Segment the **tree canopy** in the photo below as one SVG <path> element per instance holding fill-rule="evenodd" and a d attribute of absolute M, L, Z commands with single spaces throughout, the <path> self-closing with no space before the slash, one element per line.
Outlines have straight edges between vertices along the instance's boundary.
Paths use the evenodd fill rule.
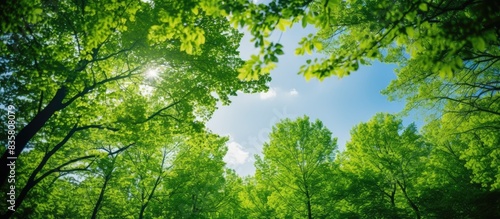
<path fill-rule="evenodd" d="M 495 0 L 273 0 L 263 3 L 245 0 L 224 1 L 216 0 L 85 1 L 20 0 L 3 2 L 0 11 L 0 97 L 1 133 L 0 186 L 3 192 L 1 218 L 350 218 L 500 218 L 500 205 L 500 6 Z M 406 107 L 402 114 L 377 113 L 372 119 L 354 126 L 344 151 L 337 151 L 337 139 L 320 120 L 310 121 L 308 116 L 284 119 L 275 124 L 261 154 L 256 156 L 255 175 L 241 177 L 224 163 L 229 138 L 212 133 L 205 125 L 219 104 L 230 104 L 230 97 L 242 92 L 251 93 L 267 91 L 271 78 L 269 74 L 284 53 L 283 45 L 270 39 L 273 31 L 285 31 L 297 24 L 303 27 L 313 26 L 319 31 L 300 40 L 294 54 L 301 55 L 322 52 L 326 57 L 309 60 L 298 71 L 305 79 L 349 76 L 361 66 L 377 62 L 397 64 L 396 77 L 383 92 L 392 100 L 404 99 Z M 258 52 L 245 61 L 240 58 L 238 50 L 243 29 L 249 34 Z M 401 116 L 420 109 L 427 122 L 420 130 L 414 123 L 404 126 Z"/>
<path fill-rule="evenodd" d="M 267 198 L 267 204 L 269 204 L 280 218 L 313 218 L 324 217 L 334 212 L 326 207 L 327 184 L 331 169 L 332 171 L 336 147 L 336 139 L 332 139 L 330 131 L 324 127 L 320 121 L 310 122 L 308 117 L 299 118 L 295 121 L 285 120 L 276 125 L 270 135 L 270 142 L 263 145 L 263 158 L 257 157 L 256 166 L 257 183 L 266 185 L 270 189 L 271 193 Z"/>

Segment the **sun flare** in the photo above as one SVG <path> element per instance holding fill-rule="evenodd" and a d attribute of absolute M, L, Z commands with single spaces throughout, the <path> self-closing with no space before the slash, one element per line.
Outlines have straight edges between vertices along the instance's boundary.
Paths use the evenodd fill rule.
<path fill-rule="evenodd" d="M 146 78 L 151 79 L 155 79 L 159 77 L 159 70 L 155 68 L 156 69 L 151 69 L 147 70 L 145 74 L 146 74 Z"/>

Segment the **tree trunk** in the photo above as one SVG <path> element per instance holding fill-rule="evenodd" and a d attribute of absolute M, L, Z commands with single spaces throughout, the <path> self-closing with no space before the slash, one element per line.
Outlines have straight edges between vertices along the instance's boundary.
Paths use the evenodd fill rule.
<path fill-rule="evenodd" d="M 306 187 L 306 193 L 307 203 L 308 219 L 312 219 L 312 213 L 311 200 L 309 192 L 307 188 L 307 185 Z"/>
<path fill-rule="evenodd" d="M 77 129 L 77 125 L 75 124 L 71 130 L 59 144 L 58 144 L 42 158 L 42 160 L 39 164 L 31 174 L 26 184 L 16 198 L 16 204 L 15 209 L 17 209 L 22 203 L 26 197 L 28 193 L 39 181 L 43 179 L 44 178 L 35 179 L 37 175 L 42 169 L 48 161 L 50 157 L 58 151 L 73 135 L 76 131 Z M 10 218 L 14 212 L 9 210 L 6 214 L 2 215 L 2 218 Z"/>
<path fill-rule="evenodd" d="M 35 135 L 46 123 L 52 116 L 56 112 L 64 108 L 63 101 L 67 94 L 67 89 L 64 87 L 59 88 L 55 95 L 46 107 L 35 116 L 16 136 L 14 154 L 9 154 L 9 150 L 6 150 L 0 159 L 0 188 L 4 188 L 10 169 L 7 165 L 9 161 L 8 157 L 18 157 L 22 151 L 23 151 L 27 144 Z"/>
<path fill-rule="evenodd" d="M 406 199 L 410 206 L 414 211 L 416 215 L 417 219 L 421 219 L 421 214 L 417 205 L 411 200 L 407 194 L 406 189 L 398 180 L 397 182 L 403 193 Z"/>

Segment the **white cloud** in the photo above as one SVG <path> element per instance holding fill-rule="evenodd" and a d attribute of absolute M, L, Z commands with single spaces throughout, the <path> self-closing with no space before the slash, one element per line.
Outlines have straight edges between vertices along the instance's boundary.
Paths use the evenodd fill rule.
<path fill-rule="evenodd" d="M 223 159 L 227 164 L 232 165 L 242 164 L 245 163 L 249 156 L 249 153 L 245 151 L 244 150 L 242 146 L 236 142 L 232 141 L 227 144 L 228 150 L 224 158 Z"/>
<path fill-rule="evenodd" d="M 293 89 L 288 93 L 292 96 L 295 96 L 299 94 L 297 90 L 295 88 Z"/>
<path fill-rule="evenodd" d="M 264 100 L 266 99 L 270 99 L 276 97 L 277 94 L 275 89 L 270 87 L 268 91 L 264 93 L 260 93 L 260 99 Z"/>

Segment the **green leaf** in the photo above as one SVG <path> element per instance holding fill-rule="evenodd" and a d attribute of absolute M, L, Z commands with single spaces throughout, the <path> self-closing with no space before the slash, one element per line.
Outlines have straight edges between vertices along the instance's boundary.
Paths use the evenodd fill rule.
<path fill-rule="evenodd" d="M 428 9 L 428 7 L 426 3 L 423 3 L 419 4 L 419 9 L 422 11 L 426 12 Z"/>
<path fill-rule="evenodd" d="M 480 51 L 484 51 L 486 48 L 486 44 L 482 37 L 476 37 L 472 39 L 472 43 L 474 48 Z"/>
<path fill-rule="evenodd" d="M 448 64 L 444 64 L 441 68 L 439 72 L 439 76 L 444 79 L 449 78 L 451 78 L 453 76 L 453 72 L 451 66 Z"/>
<path fill-rule="evenodd" d="M 33 11 L 33 15 L 39 15 L 43 13 L 43 9 L 39 8 L 35 8 Z"/>
<path fill-rule="evenodd" d="M 304 49 L 302 48 L 296 48 L 295 51 L 295 55 L 303 55 L 304 53 Z"/>
<path fill-rule="evenodd" d="M 413 27 L 406 27 L 405 30 L 406 30 L 406 34 L 411 38 L 413 38 L 415 33 Z"/>
<path fill-rule="evenodd" d="M 271 61 L 277 63 L 279 61 L 277 57 L 275 55 L 271 55 L 270 58 Z"/>
<path fill-rule="evenodd" d="M 192 7 L 192 12 L 196 15 L 198 15 L 199 11 L 198 12 L 198 7 L 194 7 L 193 9 Z"/>
<path fill-rule="evenodd" d="M 313 46 L 314 44 L 314 46 L 317 51 L 321 51 L 323 48 L 323 44 L 319 41 L 314 41 Z"/>
<path fill-rule="evenodd" d="M 282 49 L 276 49 L 275 52 L 277 55 L 283 55 L 284 53 Z"/>
<path fill-rule="evenodd" d="M 280 19 L 277 26 L 279 30 L 284 31 L 287 29 L 285 28 L 289 26 L 293 23 L 291 21 L 284 19 Z"/>

